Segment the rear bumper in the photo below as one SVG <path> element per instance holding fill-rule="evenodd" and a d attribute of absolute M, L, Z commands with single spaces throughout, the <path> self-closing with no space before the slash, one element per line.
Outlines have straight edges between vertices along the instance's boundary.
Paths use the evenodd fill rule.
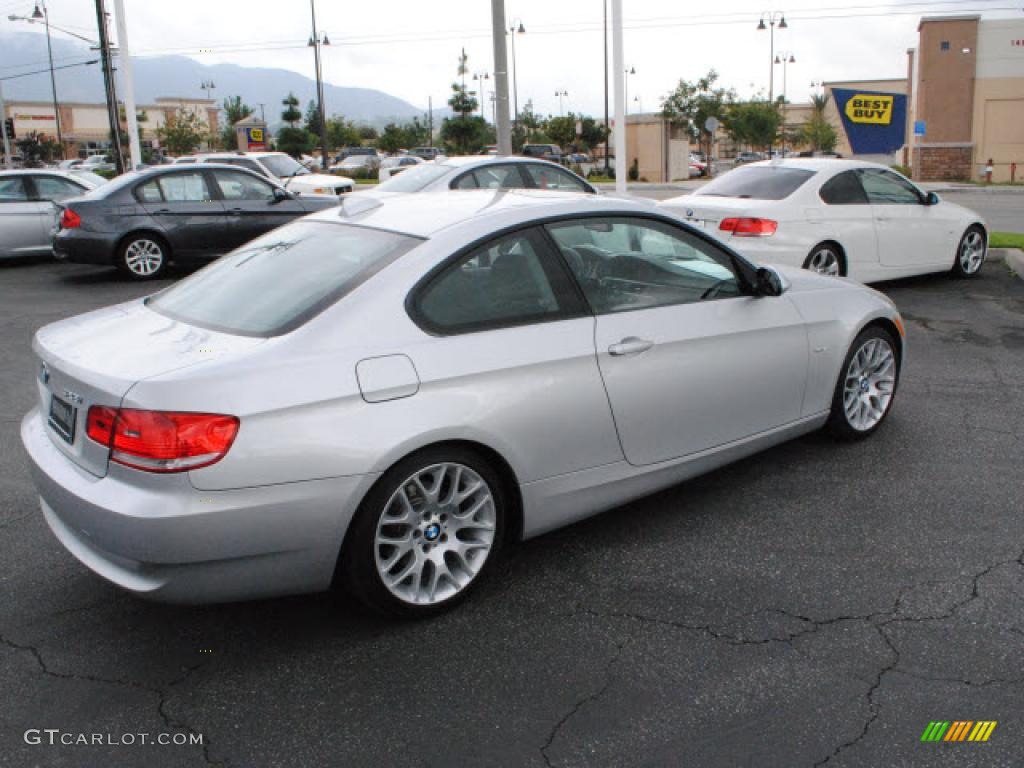
<path fill-rule="evenodd" d="M 54 238 L 53 245 L 54 254 L 58 260 L 76 263 L 102 265 L 114 265 L 115 251 L 117 244 L 116 236 L 108 233 L 95 233 L 73 228 L 73 230 L 60 230 Z"/>
<path fill-rule="evenodd" d="M 21 434 L 47 523 L 65 548 L 91 570 L 121 587 L 141 596 L 170 602 L 199 603 L 246 599 L 323 590 L 330 586 L 343 537 L 358 503 L 375 479 L 372 474 L 223 491 L 197 491 L 186 474 L 152 475 L 113 465 L 102 479 L 79 468 L 53 445 L 37 408 L 22 421 Z"/>
<path fill-rule="evenodd" d="M 767 237 L 740 237 L 730 236 L 720 239 L 731 248 L 753 262 L 764 264 L 774 264 L 797 267 L 802 267 L 807 255 L 806 248 L 800 245 L 775 236 Z"/>

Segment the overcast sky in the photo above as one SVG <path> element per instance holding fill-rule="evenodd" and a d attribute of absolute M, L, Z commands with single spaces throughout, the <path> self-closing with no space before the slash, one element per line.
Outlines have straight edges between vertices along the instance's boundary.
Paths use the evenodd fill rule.
<path fill-rule="evenodd" d="M 448 98 L 460 49 L 466 48 L 471 71 L 493 71 L 489 0 L 434 0 L 428 3 L 405 0 L 317 0 L 318 23 L 333 44 L 325 50 L 324 79 L 338 85 L 376 88 L 425 108 L 429 95 L 437 106 Z M 722 83 L 745 96 L 768 91 L 770 34 L 756 30 L 758 18 L 766 8 L 764 0 L 726 0 L 704 3 L 663 0 L 623 0 L 625 19 L 625 62 L 637 72 L 628 78 L 629 111 L 653 111 L 679 78 L 695 79 L 713 67 L 720 73 Z M 788 29 L 775 31 L 775 52 L 792 52 L 797 63 L 788 65 L 787 94 L 792 101 L 806 101 L 812 81 L 903 77 L 906 71 L 906 49 L 915 45 L 919 15 L 998 9 L 985 15 L 1023 17 L 1009 0 L 912 2 L 901 0 L 883 6 L 876 0 L 801 0 L 777 6 L 786 12 Z M 252 66 L 276 66 L 313 76 L 313 55 L 305 45 L 310 32 L 309 0 L 126 0 L 130 42 L 136 56 L 178 53 L 207 63 L 226 62 Z M 508 19 L 521 21 L 527 33 L 516 36 L 516 58 L 520 107 L 530 98 L 540 113 L 559 113 L 558 90 L 568 91 L 563 108 L 591 114 L 603 113 L 602 1 L 596 0 L 506 0 Z M 48 0 L 51 22 L 88 36 L 95 36 L 95 10 L 93 0 Z M 0 0 L 1 25 L 28 30 L 28 24 L 7 21 L 8 13 L 31 13 L 34 0 Z M 776 94 L 782 89 L 782 66 L 776 66 Z"/>

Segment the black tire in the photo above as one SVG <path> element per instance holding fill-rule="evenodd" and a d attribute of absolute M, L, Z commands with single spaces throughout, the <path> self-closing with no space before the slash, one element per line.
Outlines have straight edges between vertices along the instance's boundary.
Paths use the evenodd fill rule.
<path fill-rule="evenodd" d="M 885 329 L 877 325 L 866 328 L 856 337 L 846 355 L 835 386 L 830 415 L 826 427 L 835 437 L 845 440 L 863 439 L 874 433 L 884 422 L 891 411 L 898 387 L 901 368 L 900 348 L 893 336 Z M 879 340 L 887 344 L 892 354 L 892 374 L 894 378 L 888 399 L 877 422 L 867 427 L 853 423 L 848 415 L 846 405 L 846 385 L 854 358 L 867 344 L 874 340 Z M 871 402 L 880 403 L 879 398 L 875 397 Z M 868 383 L 869 389 L 874 384 Z"/>
<path fill-rule="evenodd" d="M 116 256 L 116 266 L 121 272 L 134 280 L 142 281 L 158 279 L 166 273 L 171 253 L 169 246 L 162 237 L 148 232 L 138 232 L 125 237 L 118 248 Z"/>
<path fill-rule="evenodd" d="M 987 255 L 987 239 L 984 231 L 979 225 L 971 225 L 963 234 L 958 244 L 951 273 L 955 277 L 961 279 L 968 279 L 976 277 L 980 273 Z M 976 260 L 977 248 L 980 248 L 980 260 Z M 969 244 L 974 243 L 973 249 Z"/>
<path fill-rule="evenodd" d="M 501 477 L 489 464 L 474 451 L 464 447 L 439 445 L 421 450 L 403 459 L 382 475 L 360 505 L 351 523 L 339 558 L 336 581 L 354 597 L 375 612 L 395 618 L 416 619 L 428 617 L 450 609 L 463 600 L 489 572 L 499 553 L 505 530 L 507 499 Z M 392 496 L 420 472 L 442 463 L 465 465 L 485 482 L 493 501 L 493 538 L 485 557 L 468 583 L 447 598 L 430 603 L 416 604 L 399 597 L 386 586 L 378 569 L 376 540 L 379 523 Z M 430 549 L 425 532 L 414 540 L 412 555 L 417 556 L 416 549 Z"/>
<path fill-rule="evenodd" d="M 838 245 L 832 242 L 823 242 L 814 246 L 808 254 L 802 266 L 805 269 L 825 274 L 816 264 L 828 261 L 837 265 L 838 271 L 838 276 L 847 276 L 847 267 L 844 253 Z"/>

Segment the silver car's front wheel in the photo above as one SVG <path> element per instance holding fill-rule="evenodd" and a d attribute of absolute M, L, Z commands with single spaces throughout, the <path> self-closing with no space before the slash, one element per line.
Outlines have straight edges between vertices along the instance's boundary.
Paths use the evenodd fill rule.
<path fill-rule="evenodd" d="M 958 246 L 957 255 L 953 271 L 956 276 L 967 278 L 977 275 L 980 271 L 985 260 L 987 249 L 987 244 L 984 232 L 978 226 L 972 226 L 963 235 Z"/>
<path fill-rule="evenodd" d="M 895 341 L 889 333 L 880 327 L 875 326 L 867 329 L 859 335 L 851 346 L 836 388 L 830 421 L 833 432 L 842 437 L 859 437 L 868 435 L 880 425 L 889 412 L 898 382 L 899 362 Z"/>
<path fill-rule="evenodd" d="M 432 448 L 409 457 L 385 473 L 364 501 L 351 526 L 339 564 L 349 590 L 365 603 L 384 613 L 412 617 L 424 615 L 454 604 L 477 582 L 499 548 L 503 532 L 505 497 L 500 476 L 474 452 L 459 446 Z"/>

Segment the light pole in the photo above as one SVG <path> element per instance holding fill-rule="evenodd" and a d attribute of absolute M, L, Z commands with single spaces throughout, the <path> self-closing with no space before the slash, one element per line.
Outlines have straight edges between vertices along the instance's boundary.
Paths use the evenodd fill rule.
<path fill-rule="evenodd" d="M 628 99 L 628 89 L 629 77 L 636 74 L 635 67 L 630 67 L 624 70 L 624 90 L 625 112 L 628 116 L 629 97 Z"/>
<path fill-rule="evenodd" d="M 511 42 L 512 64 L 513 96 L 513 132 L 518 132 L 518 94 L 515 43 L 515 38 L 517 34 L 525 34 L 526 30 L 521 20 L 516 18 L 509 27 L 509 31 Z"/>
<path fill-rule="evenodd" d="M 22 20 L 32 23 L 43 21 L 46 31 L 47 45 L 55 123 L 61 159 L 65 159 L 65 149 L 63 141 L 58 99 L 55 79 L 49 18 L 45 0 L 40 0 L 36 3 L 31 17 L 21 17 L 13 14 L 8 17 L 10 21 Z M 73 36 L 80 37 L 78 34 Z"/>
<path fill-rule="evenodd" d="M 321 144 L 321 163 L 324 170 L 328 170 L 328 153 L 324 97 L 321 62 L 321 46 L 330 46 L 330 41 L 325 33 L 321 39 L 318 33 L 316 23 L 315 0 L 310 0 L 312 25 L 312 35 L 307 45 L 314 49 L 316 83 L 319 121 L 319 129 Z"/>
<path fill-rule="evenodd" d="M 563 98 L 568 96 L 568 92 L 564 89 L 556 90 L 555 95 L 559 100 L 559 105 L 560 117 L 564 117 Z"/>
<path fill-rule="evenodd" d="M 785 51 L 781 51 L 774 57 L 774 64 L 782 64 L 783 68 L 782 110 L 782 146 L 781 150 L 784 158 L 786 147 L 786 137 L 785 133 L 786 123 L 786 104 L 787 82 L 787 67 L 788 63 L 795 63 L 795 55 L 791 52 Z"/>
<path fill-rule="evenodd" d="M 201 83 L 200 88 L 206 92 L 206 96 L 207 100 L 211 100 L 211 93 L 216 87 L 212 80 L 203 80 Z"/>
<path fill-rule="evenodd" d="M 770 67 L 769 90 L 769 103 L 773 102 L 774 98 L 774 91 L 773 84 L 775 55 L 774 50 L 774 31 L 777 24 L 780 29 L 786 29 L 788 28 L 783 11 L 771 11 L 762 14 L 757 27 L 757 31 L 763 31 L 770 28 Z M 768 26 L 765 25 L 767 20 Z"/>
<path fill-rule="evenodd" d="M 480 110 L 480 117 L 485 120 L 484 104 L 485 90 L 485 81 L 490 80 L 490 73 L 486 71 L 479 71 L 473 73 L 473 80 L 479 83 L 478 87 Z"/>
<path fill-rule="evenodd" d="M 637 113 L 641 115 L 643 111 L 642 108 L 642 102 L 641 97 L 638 95 L 634 97 L 634 100 L 637 104 Z"/>

